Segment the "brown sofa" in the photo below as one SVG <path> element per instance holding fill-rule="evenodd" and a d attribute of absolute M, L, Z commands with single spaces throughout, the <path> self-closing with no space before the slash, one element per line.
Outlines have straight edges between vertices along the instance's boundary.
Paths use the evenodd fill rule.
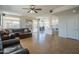
<path fill-rule="evenodd" d="M 2 39 L 6 40 L 7 39 L 11 39 L 15 37 L 19 37 L 20 39 L 29 38 L 27 37 L 32 37 L 32 35 L 31 31 L 27 28 L 24 28 L 20 29 L 6 29 L 3 31 L 4 30 L 0 31 L 2 34 Z"/>
<path fill-rule="evenodd" d="M 13 32 L 17 35 L 15 36 L 19 35 L 20 39 L 29 38 L 27 37 L 32 37 L 32 32 L 27 28 L 24 28 L 20 29 L 13 29 Z"/>
<path fill-rule="evenodd" d="M 18 38 L 15 37 L 20 37 L 19 34 L 20 32 L 15 33 L 17 32 L 9 33 L 9 30 L 3 30 L 1 31 L 0 32 L 0 54 L 29 54 L 29 52 L 28 48 L 23 48 L 20 43 L 20 39 Z"/>

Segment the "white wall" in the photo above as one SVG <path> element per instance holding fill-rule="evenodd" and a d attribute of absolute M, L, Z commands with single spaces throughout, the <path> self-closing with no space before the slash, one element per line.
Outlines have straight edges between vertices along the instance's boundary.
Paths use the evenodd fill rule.
<path fill-rule="evenodd" d="M 64 11 L 63 13 L 59 13 L 58 15 L 59 17 L 59 36 L 62 37 L 68 38 L 79 39 L 79 10 L 78 12 L 79 8 L 78 10 L 75 11 L 77 12 L 73 12 L 73 8 L 72 10 Z"/>
<path fill-rule="evenodd" d="M 59 19 L 59 36 L 62 37 L 67 37 L 67 29 L 66 31 L 67 28 L 66 23 L 67 25 L 67 21 L 65 17 L 66 16 L 60 16 Z"/>
<path fill-rule="evenodd" d="M 74 38 L 74 39 L 78 39 L 78 33 L 79 35 L 78 31 L 79 33 L 78 26 L 79 28 L 78 22 L 79 18 L 79 14 L 74 14 L 66 16 L 68 17 L 67 20 L 67 37 Z"/>

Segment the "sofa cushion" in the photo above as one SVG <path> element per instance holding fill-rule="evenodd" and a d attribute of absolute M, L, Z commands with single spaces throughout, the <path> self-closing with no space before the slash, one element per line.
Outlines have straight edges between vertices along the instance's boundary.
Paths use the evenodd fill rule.
<path fill-rule="evenodd" d="M 2 40 L 3 46 L 3 48 L 7 48 L 6 47 L 18 44 L 20 44 L 20 40 L 18 39 L 11 39 L 3 41 Z"/>
<path fill-rule="evenodd" d="M 29 50 L 27 49 L 20 49 L 18 50 L 17 50 L 9 54 L 29 54 Z"/>

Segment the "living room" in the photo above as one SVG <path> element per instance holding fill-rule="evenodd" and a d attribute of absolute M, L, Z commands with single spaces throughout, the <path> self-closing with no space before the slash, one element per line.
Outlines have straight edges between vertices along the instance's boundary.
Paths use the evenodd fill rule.
<path fill-rule="evenodd" d="M 78 26 L 79 22 L 79 15 L 78 17 L 79 13 L 79 6 L 77 5 L 0 5 L 0 53 L 3 54 L 57 54 L 61 53 L 62 54 L 66 53 L 70 54 L 79 53 L 79 24 Z"/>

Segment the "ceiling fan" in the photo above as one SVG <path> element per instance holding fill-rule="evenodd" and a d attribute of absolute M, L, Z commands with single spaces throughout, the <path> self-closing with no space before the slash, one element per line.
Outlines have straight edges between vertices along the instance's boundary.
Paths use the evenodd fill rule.
<path fill-rule="evenodd" d="M 28 10 L 27 14 L 28 13 L 38 13 L 37 10 L 40 11 L 43 9 L 39 8 L 35 8 L 35 5 L 30 5 L 30 8 L 22 8 Z"/>

